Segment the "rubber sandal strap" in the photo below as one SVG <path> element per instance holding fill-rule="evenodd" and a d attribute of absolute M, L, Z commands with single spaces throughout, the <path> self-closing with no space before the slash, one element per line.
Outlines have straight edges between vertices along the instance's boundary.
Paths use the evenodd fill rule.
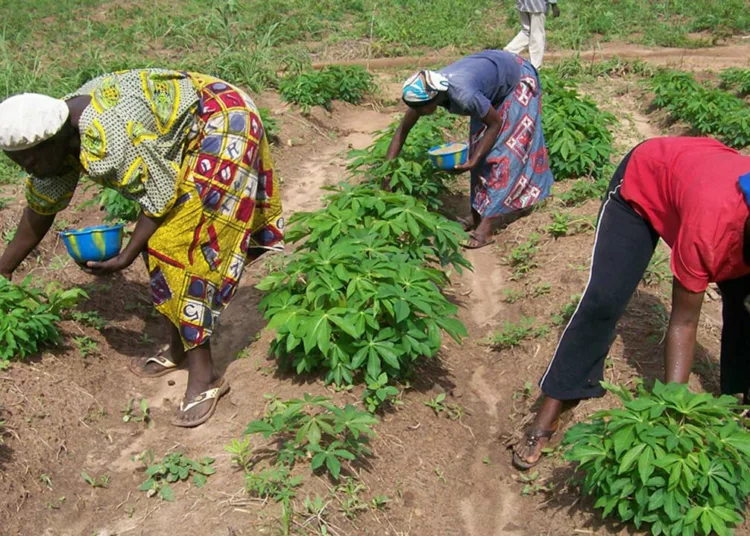
<path fill-rule="evenodd" d="M 548 439 L 552 437 L 556 431 L 552 430 L 545 430 L 538 428 L 528 428 L 524 433 L 525 438 L 529 441 L 533 441 L 535 443 L 540 439 Z"/>
<path fill-rule="evenodd" d="M 184 399 L 180 404 L 179 412 L 185 413 L 191 409 L 207 401 L 212 400 L 218 397 L 221 390 L 221 386 L 213 388 L 203 392 L 194 397 L 191 402 L 186 405 L 184 403 Z"/>
<path fill-rule="evenodd" d="M 166 369 L 170 369 L 175 368 L 179 365 L 159 355 L 149 358 L 145 361 L 144 365 L 148 365 L 150 363 L 155 363 L 160 366 Z"/>

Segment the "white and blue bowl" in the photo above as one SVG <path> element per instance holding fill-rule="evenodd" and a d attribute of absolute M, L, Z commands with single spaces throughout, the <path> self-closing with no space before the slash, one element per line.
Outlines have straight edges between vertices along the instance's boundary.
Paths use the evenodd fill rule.
<path fill-rule="evenodd" d="M 429 148 L 428 155 L 433 164 L 438 168 L 446 170 L 454 169 L 456 166 L 467 163 L 468 157 L 468 151 L 469 147 L 468 143 L 462 142 L 452 142 Z"/>

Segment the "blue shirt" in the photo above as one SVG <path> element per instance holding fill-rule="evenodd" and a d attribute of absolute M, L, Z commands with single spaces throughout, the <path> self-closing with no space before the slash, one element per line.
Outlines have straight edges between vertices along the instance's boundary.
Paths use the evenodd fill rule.
<path fill-rule="evenodd" d="M 521 67 L 517 61 L 515 54 L 497 50 L 486 50 L 466 57 L 446 67 L 439 72 L 449 80 L 449 102 L 446 106 L 451 113 L 482 119 L 487 115 L 491 106 L 498 107 L 503 101 L 516 87 L 520 81 Z"/>

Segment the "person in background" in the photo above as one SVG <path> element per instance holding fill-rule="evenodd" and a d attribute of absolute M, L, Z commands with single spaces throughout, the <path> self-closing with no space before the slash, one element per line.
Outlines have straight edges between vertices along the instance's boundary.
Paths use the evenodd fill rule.
<path fill-rule="evenodd" d="M 648 140 L 634 148 L 624 159 L 613 176 L 599 214 L 588 282 L 577 307 L 562 335 L 553 357 L 540 382 L 544 398 L 534 421 L 525 432 L 525 438 L 514 447 L 513 464 L 520 469 L 527 469 L 539 462 L 543 449 L 557 429 L 563 408 L 582 399 L 604 396 L 602 382 L 605 359 L 616 334 L 615 328 L 644 274 L 660 237 L 671 248 L 672 306 L 667 332 L 664 358 L 666 382 L 687 383 L 694 359 L 698 324 L 705 292 L 711 282 L 718 283 L 723 302 L 720 365 L 722 394 L 747 394 L 750 383 L 750 348 L 748 298 L 750 289 L 750 158 L 710 138 L 666 137 Z"/>
<path fill-rule="evenodd" d="M 516 0 L 522 29 L 505 48 L 506 51 L 520 55 L 528 46 L 531 64 L 537 69 L 541 67 L 545 50 L 546 37 L 545 32 L 545 19 L 550 7 L 554 17 L 560 17 L 560 11 L 556 0 Z"/>
<path fill-rule="evenodd" d="M 454 168 L 459 172 L 471 171 L 471 221 L 464 222 L 471 238 L 463 245 L 472 250 L 493 243 L 492 235 L 495 225 L 506 223 L 526 212 L 549 195 L 553 179 L 542 127 L 541 86 L 537 72 L 529 62 L 514 54 L 496 50 L 486 50 L 464 58 L 438 71 L 421 71 L 409 78 L 403 86 L 402 99 L 408 108 L 390 143 L 386 158 L 395 159 L 399 154 L 411 130 L 420 118 L 432 114 L 441 106 L 452 113 L 470 117 L 470 148 L 467 162 Z"/>
<path fill-rule="evenodd" d="M 204 75 L 159 69 L 119 71 L 96 78 L 61 100 L 41 94 L 20 94 L 0 103 L 0 149 L 29 174 L 26 187 L 27 204 L 13 240 L 0 258 L 0 275 L 8 279 L 48 232 L 58 213 L 67 207 L 82 175 L 139 203 L 141 211 L 129 242 L 117 256 L 103 262 L 89 262 L 86 268 L 99 276 L 120 271 L 131 265 L 140 254 L 146 259 L 154 305 L 168 321 L 171 343 L 164 355 L 133 359 L 129 368 L 140 377 L 158 377 L 188 365 L 188 387 L 172 424 L 182 427 L 197 426 L 212 417 L 219 399 L 230 387 L 214 366 L 210 340 L 219 317 L 236 292 L 246 263 L 267 251 L 283 248 L 283 220 L 277 179 L 273 171 L 269 145 L 257 108 L 245 93 L 226 82 Z"/>

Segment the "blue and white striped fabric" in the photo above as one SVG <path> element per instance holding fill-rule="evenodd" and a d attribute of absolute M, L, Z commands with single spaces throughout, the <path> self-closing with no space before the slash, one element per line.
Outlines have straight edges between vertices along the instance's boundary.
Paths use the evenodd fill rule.
<path fill-rule="evenodd" d="M 517 7 L 518 11 L 529 13 L 547 13 L 548 8 L 550 4 L 556 4 L 558 0 L 516 0 Z"/>
<path fill-rule="evenodd" d="M 448 79 L 441 74 L 433 71 L 424 70 L 417 73 L 408 79 L 403 85 L 402 98 L 406 104 L 417 104 L 429 102 L 437 96 L 440 91 L 448 91 L 449 86 Z"/>

